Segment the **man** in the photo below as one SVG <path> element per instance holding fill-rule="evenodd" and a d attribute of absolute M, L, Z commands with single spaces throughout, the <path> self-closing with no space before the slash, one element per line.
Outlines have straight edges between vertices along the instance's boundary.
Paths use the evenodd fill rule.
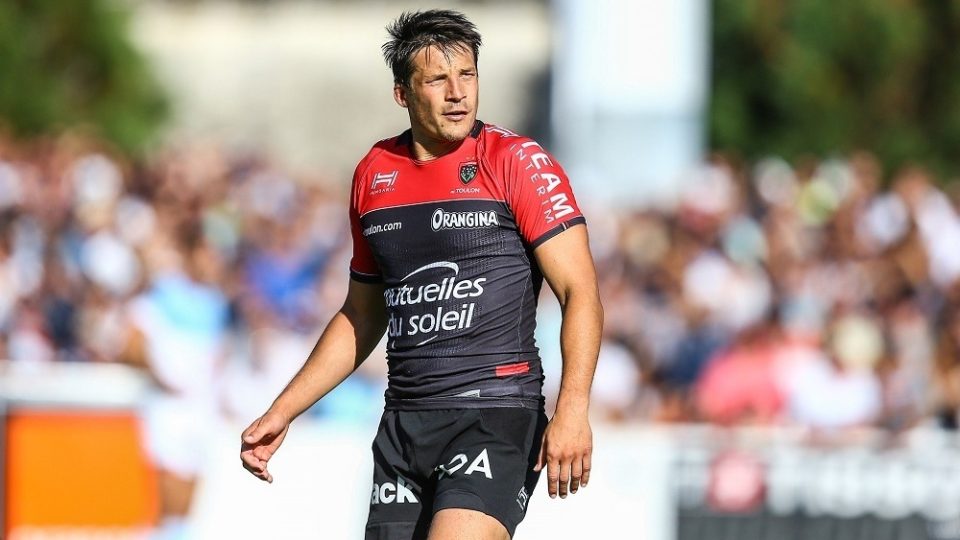
<path fill-rule="evenodd" d="M 214 285 L 223 281 L 223 264 L 210 244 L 193 227 L 174 231 L 163 231 L 158 237 L 161 245 L 181 257 L 166 261 L 163 269 L 154 262 L 148 287 L 128 303 L 126 312 L 130 323 L 121 359 L 146 371 L 154 383 L 154 388 L 143 405 L 143 443 L 156 472 L 160 515 L 154 539 L 190 537 L 190 516 L 197 485 L 201 478 L 209 440 L 205 435 L 209 427 L 219 420 L 218 402 L 213 390 L 224 366 L 228 325 L 228 298 Z"/>
<path fill-rule="evenodd" d="M 389 378 L 385 411 L 373 445 L 374 475 L 366 538 L 509 539 L 522 519 L 542 467 L 547 469 L 550 497 L 565 497 L 589 482 L 592 441 L 588 415 L 589 392 L 599 348 L 603 315 L 584 222 L 565 175 L 555 160 L 534 141 L 476 120 L 478 100 L 477 60 L 481 39 L 473 24 L 456 11 L 432 10 L 401 15 L 388 29 L 392 39 L 382 48 L 394 74 L 394 100 L 408 110 L 411 128 L 399 136 L 378 142 L 357 167 L 353 181 L 350 212 L 354 244 L 350 285 L 344 305 L 331 320 L 307 361 L 267 412 L 243 432 L 241 457 L 245 467 L 261 480 L 273 481 L 266 464 L 282 442 L 291 420 L 349 376 L 387 331 Z M 558 298 L 563 312 L 562 330 L 563 372 L 555 415 L 547 424 L 543 409 L 542 372 L 534 339 L 536 301 L 544 276 Z"/>

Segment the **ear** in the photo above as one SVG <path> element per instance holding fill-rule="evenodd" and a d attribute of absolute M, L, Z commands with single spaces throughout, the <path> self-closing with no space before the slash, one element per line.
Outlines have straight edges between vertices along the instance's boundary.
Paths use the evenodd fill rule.
<path fill-rule="evenodd" d="M 407 96 L 406 94 L 407 90 L 404 86 L 399 84 L 395 84 L 393 91 L 393 95 L 395 100 L 398 105 L 404 108 L 408 108 Z"/>

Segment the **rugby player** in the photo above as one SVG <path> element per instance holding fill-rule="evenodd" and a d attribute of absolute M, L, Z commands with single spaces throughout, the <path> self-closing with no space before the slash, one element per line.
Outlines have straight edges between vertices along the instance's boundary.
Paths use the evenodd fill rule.
<path fill-rule="evenodd" d="M 546 468 L 549 496 L 563 498 L 589 483 L 593 437 L 588 419 L 589 394 L 599 349 L 602 311 L 586 227 L 567 178 L 556 159 L 533 140 L 477 120 L 479 32 L 462 14 L 445 9 L 403 14 L 387 28 L 391 38 L 382 49 L 394 76 L 393 98 L 409 113 L 410 130 L 375 144 L 355 169 L 350 206 L 353 246 L 348 293 L 303 366 L 265 414 L 243 431 L 241 457 L 244 467 L 263 481 L 273 481 L 266 465 L 283 440 L 291 421 L 344 380 L 387 333 L 388 388 L 385 395 L 385 410 L 373 444 L 374 468 L 366 539 L 509 539 L 523 518 L 541 470 Z M 562 305 L 562 378 L 554 416 L 547 422 L 541 390 L 543 375 L 534 338 L 536 303 L 544 277 Z"/>

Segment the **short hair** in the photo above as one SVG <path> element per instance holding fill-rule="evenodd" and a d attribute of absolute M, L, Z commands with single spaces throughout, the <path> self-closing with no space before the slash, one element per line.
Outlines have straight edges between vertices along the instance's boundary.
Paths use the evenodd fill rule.
<path fill-rule="evenodd" d="M 478 59 L 481 37 L 474 24 L 458 11 L 433 9 L 425 11 L 404 12 L 386 28 L 391 39 L 381 47 L 386 62 L 392 70 L 395 84 L 407 85 L 413 72 L 413 59 L 420 50 L 434 45 L 446 54 L 456 51 L 472 51 L 475 63 Z"/>

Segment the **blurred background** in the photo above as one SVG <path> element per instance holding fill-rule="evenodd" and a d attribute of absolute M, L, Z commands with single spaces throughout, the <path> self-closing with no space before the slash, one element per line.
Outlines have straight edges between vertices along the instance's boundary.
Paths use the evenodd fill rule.
<path fill-rule="evenodd" d="M 960 3 L 923 0 L 830 2 L 826 0 L 475 0 L 442 4 L 466 12 L 482 32 L 480 119 L 535 137 L 565 164 L 588 221 L 607 317 L 594 389 L 595 471 L 590 486 L 567 501 L 549 500 L 541 483 L 518 536 L 663 539 L 960 539 L 960 175 L 960 55 Z M 382 347 L 338 389 L 299 418 L 272 465 L 274 485 L 261 484 L 241 468 L 238 457 L 240 431 L 263 411 L 302 363 L 345 294 L 350 245 L 346 207 L 351 170 L 371 145 L 406 128 L 409 120 L 391 98 L 392 77 L 380 55 L 386 25 L 403 10 L 438 7 L 424 2 L 319 0 L 2 0 L 0 4 L 0 418 L 0 538 L 29 539 L 359 538 L 370 496 L 370 445 L 382 407 L 386 367 Z M 537 320 L 549 409 L 560 381 L 559 309 L 546 291 Z"/>

